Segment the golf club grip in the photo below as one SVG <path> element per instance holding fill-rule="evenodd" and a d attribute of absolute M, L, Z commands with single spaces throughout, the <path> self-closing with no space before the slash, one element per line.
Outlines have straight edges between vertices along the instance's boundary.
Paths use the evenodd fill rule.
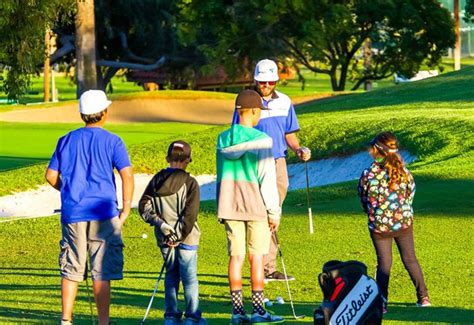
<path fill-rule="evenodd" d="M 313 234 L 314 232 L 313 226 L 312 211 L 311 207 L 308 207 L 308 211 L 309 223 L 309 230 L 310 234 Z"/>

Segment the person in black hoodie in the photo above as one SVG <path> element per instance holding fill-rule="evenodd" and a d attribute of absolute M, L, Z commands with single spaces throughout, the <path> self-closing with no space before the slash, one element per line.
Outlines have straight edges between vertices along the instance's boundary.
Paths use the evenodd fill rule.
<path fill-rule="evenodd" d="M 169 167 L 160 171 L 152 178 L 139 202 L 139 212 L 143 219 L 155 227 L 155 236 L 159 247 L 166 264 L 165 287 L 165 325 L 182 324 L 182 313 L 178 308 L 177 300 L 180 280 L 183 284 L 186 309 L 185 314 L 186 320 L 184 325 L 201 324 L 207 324 L 206 320 L 202 317 L 199 308 L 197 270 L 197 252 L 200 236 L 200 230 L 197 223 L 200 201 L 199 185 L 196 180 L 184 170 L 191 161 L 191 149 L 188 143 L 181 141 L 175 141 L 170 144 L 166 159 L 169 163 Z"/>

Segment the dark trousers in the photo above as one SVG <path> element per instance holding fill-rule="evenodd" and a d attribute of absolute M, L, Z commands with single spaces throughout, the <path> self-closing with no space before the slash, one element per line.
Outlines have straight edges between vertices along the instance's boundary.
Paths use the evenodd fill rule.
<path fill-rule="evenodd" d="M 408 272 L 415 287 L 418 299 L 429 296 L 428 294 L 421 268 L 415 254 L 413 232 L 413 227 L 410 227 L 410 229 L 405 231 L 401 231 L 393 237 L 381 237 L 383 236 L 371 232 L 371 237 L 377 256 L 377 266 L 376 281 L 383 296 L 388 299 L 388 289 L 390 274 L 392 263 L 392 242 L 394 239 L 397 246 L 403 263 L 405 268 Z"/>

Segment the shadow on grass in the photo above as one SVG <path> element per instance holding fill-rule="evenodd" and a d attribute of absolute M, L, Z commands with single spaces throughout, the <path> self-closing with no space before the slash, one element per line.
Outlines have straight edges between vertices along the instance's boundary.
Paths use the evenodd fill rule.
<path fill-rule="evenodd" d="M 8 171 L 18 169 L 29 166 L 40 164 L 49 161 L 49 159 L 45 158 L 34 158 L 16 157 L 4 156 L 0 156 L 0 172 Z"/>
<path fill-rule="evenodd" d="M 417 188 L 414 203 L 415 215 L 437 215 L 442 214 L 446 216 L 460 216 L 471 217 L 471 212 L 474 207 L 474 193 L 471 188 L 474 188 L 474 180 L 470 179 L 443 179 L 425 176 L 415 177 Z M 328 186 L 312 188 L 310 190 L 311 207 L 315 216 L 319 214 L 332 215 L 362 216 L 363 214 L 357 193 L 357 180 Z M 284 204 L 283 209 L 284 214 L 307 214 L 306 191 L 304 190 L 290 191 Z M 214 207 L 210 202 L 206 204 L 206 209 L 212 212 Z M 457 196 L 452 194 L 457 192 Z"/>
<path fill-rule="evenodd" d="M 421 308 L 413 307 L 408 307 L 404 304 L 389 304 L 389 311 L 383 318 L 387 321 L 396 321 L 404 324 L 421 322 L 457 324 L 469 323 L 474 317 L 474 311 L 460 308 L 440 307 Z M 112 313 L 111 320 L 119 324 L 133 324 L 141 321 L 148 305 L 149 297 L 122 294 L 114 292 L 112 302 Z M 15 322 L 42 323 L 53 323 L 59 320 L 60 313 L 58 312 L 27 308 L 6 308 L 0 307 L 0 320 Z M 200 298 L 200 305 L 204 317 L 207 317 L 209 324 L 229 324 L 231 306 L 228 300 L 217 301 Z M 297 315 L 305 315 L 304 319 L 294 320 L 289 303 L 271 308 L 276 314 L 284 316 L 287 324 L 312 324 L 312 313 L 319 303 L 310 304 L 294 301 L 294 307 Z M 163 321 L 163 309 L 164 301 L 162 297 L 162 293 L 158 293 L 154 301 L 153 306 L 147 319 L 147 323 L 156 323 Z M 134 306 L 142 311 L 138 316 L 114 316 L 114 310 L 125 306 Z M 91 324 L 91 315 L 85 312 L 75 312 L 74 324 Z"/>
<path fill-rule="evenodd" d="M 452 324 L 472 323 L 474 316 L 474 310 L 446 307 L 438 307 L 420 308 L 413 306 L 413 303 L 402 303 L 392 304 L 390 302 L 388 308 L 389 312 L 384 315 L 384 320 L 389 320 L 400 321 L 404 323 L 419 322 L 447 323 Z"/>
<path fill-rule="evenodd" d="M 55 268 L 29 268 L 25 267 L 11 268 L 2 267 L 0 270 L 5 274 L 17 274 L 30 277 L 58 276 L 58 284 L 0 284 L 0 292 L 4 293 L 0 299 L 0 306 L 8 305 L 10 307 L 0 307 L 0 322 L 56 323 L 60 316 L 60 292 L 59 277 Z M 146 285 L 142 285 L 138 288 L 130 286 L 127 282 L 115 282 L 112 286 L 112 318 L 118 324 L 139 323 L 144 314 L 153 290 L 154 281 L 157 276 L 156 272 L 132 271 L 126 272 L 126 279 L 146 278 L 150 280 Z M 474 318 L 474 310 L 460 308 L 444 307 L 416 308 L 412 303 L 389 303 L 389 313 L 385 315 L 385 319 L 405 323 L 428 322 L 440 322 L 452 324 L 459 323 L 467 323 Z M 231 304 L 228 295 L 222 294 L 222 290 L 216 290 L 217 295 L 201 293 L 200 305 L 205 317 L 209 318 L 209 324 L 226 324 L 230 316 Z M 271 309 L 277 314 L 284 316 L 287 324 L 312 323 L 312 315 L 319 302 L 310 303 L 301 301 L 294 301 L 296 315 L 307 315 L 303 320 L 293 320 L 291 306 L 288 301 L 283 305 L 274 305 Z M 88 301 L 85 284 L 83 282 L 79 288 L 75 317 L 75 324 L 90 324 L 90 315 L 88 311 Z M 161 282 L 148 319 L 149 323 L 162 322 L 164 301 L 163 282 Z M 209 286 L 228 287 L 226 275 L 207 272 L 199 274 L 200 284 L 208 288 Z M 41 298 L 47 297 L 56 301 L 57 305 L 51 306 Z M 181 288 L 180 301 L 180 307 L 184 308 Z M 30 307 L 44 305 L 44 310 Z M 247 308 L 250 312 L 250 304 L 247 298 Z M 38 274 L 34 271 L 41 271 L 45 274 Z M 247 296 L 249 288 L 245 287 Z"/>

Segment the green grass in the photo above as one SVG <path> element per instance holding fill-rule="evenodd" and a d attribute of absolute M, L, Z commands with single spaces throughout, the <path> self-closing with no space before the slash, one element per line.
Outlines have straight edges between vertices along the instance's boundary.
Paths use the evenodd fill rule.
<path fill-rule="evenodd" d="M 383 324 L 471 323 L 474 318 L 474 303 L 472 277 L 472 262 L 474 258 L 474 245 L 472 216 L 474 209 L 473 99 L 474 66 L 436 78 L 405 85 L 328 99 L 303 107 L 298 112 L 301 128 L 300 141 L 312 148 L 315 158 L 347 154 L 363 150 L 368 140 L 379 131 L 392 130 L 396 132 L 403 146 L 419 157 L 411 166 L 417 185 L 417 194 L 415 198 L 415 238 L 417 255 L 422 267 L 433 304 L 433 308 L 419 309 L 413 307 L 416 298 L 414 289 L 395 249 L 390 288 L 389 311 Z M 375 272 L 375 256 L 366 226 L 366 216 L 361 212 L 356 196 L 355 181 L 311 190 L 315 223 L 315 234 L 309 236 L 304 191 L 291 192 L 286 200 L 280 237 L 288 272 L 298 277 L 291 286 L 297 312 L 310 316 L 323 297 L 316 280 L 323 263 L 331 259 L 357 259 L 367 264 L 371 275 Z M 61 309 L 57 258 L 60 229 L 58 216 L 3 223 L 0 227 L 0 322 L 55 322 Z M 142 318 L 162 262 L 152 238 L 151 228 L 142 222 L 134 211 L 124 229 L 126 266 L 124 281 L 114 283 L 112 316 L 121 324 L 136 323 Z M 200 224 L 203 234 L 199 258 L 199 270 L 201 307 L 212 324 L 224 324 L 229 316 L 230 308 L 226 275 L 227 256 L 224 230 L 215 218 L 215 203 L 207 202 L 202 205 Z M 217 127 L 183 137 L 194 147 L 193 162 L 188 168 L 195 174 L 214 173 L 214 148 L 216 135 L 225 127 Z M 129 146 L 135 170 L 153 172 L 164 166 L 162 159 L 168 141 L 161 140 Z M 88 323 L 89 311 L 84 286 L 79 295 L 75 313 L 79 323 Z M 284 284 L 271 282 L 266 289 L 266 295 L 271 298 L 281 295 L 288 300 Z M 0 182 L 15 183 L 24 169 L 0 173 Z M 161 289 L 150 317 L 156 321 L 162 317 L 163 297 Z M 273 309 L 288 318 L 288 323 L 312 323 L 309 317 L 298 322 L 292 321 L 290 308 L 288 304 Z M 245 297 L 249 296 L 247 267 L 245 273 Z M 30 176 L 39 173 L 38 166 L 29 167 Z M 139 238 L 144 231 L 150 237 L 146 240 Z"/>
<path fill-rule="evenodd" d="M 134 98 L 148 96 L 163 98 L 162 97 L 196 98 L 196 96 L 200 96 L 216 98 L 234 98 L 235 95 L 218 93 L 214 95 L 211 94 L 215 92 L 175 91 L 144 92 L 142 87 L 132 82 L 127 82 L 125 75 L 117 75 L 112 78 L 113 92 L 108 94 L 112 99 L 125 98 Z M 301 70 L 302 74 L 306 80 L 305 90 L 301 90 L 301 84 L 297 79 L 289 80 L 287 85 L 280 85 L 281 90 L 293 98 L 318 95 L 322 93 L 332 93 L 329 76 L 324 74 L 317 74 L 310 71 L 306 68 L 302 66 Z M 55 80 L 59 95 L 59 102 L 76 100 L 76 85 L 67 77 L 62 74 L 57 74 Z M 43 98 L 43 77 L 33 76 L 31 80 L 30 91 L 22 98 L 22 103 L 29 103 L 29 104 L 42 102 Z M 373 82 L 373 88 L 376 89 L 394 86 L 393 78 Z M 454 66 L 453 59 L 444 58 L 441 66 L 443 70 L 442 73 L 452 71 Z M 14 105 L 2 103 L 0 106 L 1 111 L 6 111 L 18 108 L 24 108 L 24 105 Z M 474 58 L 462 58 L 462 68 L 474 65 Z M 0 91 L 0 101 L 7 99 L 6 94 Z M 350 90 L 354 84 L 348 81 L 346 90 Z M 56 104 L 41 104 L 40 107 L 45 107 Z M 432 68 L 422 66 L 422 70 L 427 70 Z M 240 90 L 237 87 L 235 91 Z"/>
<path fill-rule="evenodd" d="M 383 324 L 432 323 L 469 323 L 474 317 L 472 294 L 473 286 L 468 275 L 473 256 L 472 221 L 469 217 L 472 210 L 472 203 L 466 203 L 466 197 L 451 195 L 449 203 L 452 208 L 446 214 L 443 210 L 447 193 L 467 191 L 472 184 L 467 181 L 442 182 L 422 177 L 417 179 L 419 189 L 415 202 L 416 216 L 415 227 L 417 255 L 423 269 L 434 308 L 418 309 L 413 306 L 416 299 L 415 291 L 396 251 L 392 270 L 389 311 Z M 331 259 L 357 259 L 367 264 L 372 276 L 375 269 L 375 256 L 366 227 L 366 218 L 360 210 L 355 194 L 355 182 L 311 190 L 314 203 L 315 235 L 309 235 L 306 208 L 301 199 L 306 194 L 302 191 L 291 192 L 284 206 L 285 215 L 280 236 L 287 271 L 298 279 L 290 284 L 297 313 L 310 316 L 323 297 L 316 281 L 323 263 Z M 38 218 L 2 224 L 0 230 L 0 322 L 54 322 L 60 314 L 60 290 L 57 266 L 58 242 L 60 238 L 59 217 Z M 136 323 L 142 318 L 162 262 L 154 242 L 152 230 L 135 213 L 130 216 L 124 229 L 125 253 L 125 280 L 113 282 L 113 298 L 112 317 L 120 324 Z M 225 231 L 215 218 L 215 203 L 204 203 L 199 221 L 203 233 L 198 262 L 200 288 L 201 308 L 211 324 L 224 324 L 230 312 L 226 274 L 227 261 Z M 85 288 L 82 284 L 75 310 L 76 323 L 85 324 L 89 322 L 89 310 Z M 158 321 L 163 315 L 163 284 L 161 283 L 149 321 Z M 289 302 L 284 283 L 272 283 L 266 286 L 266 296 L 272 299 L 280 295 Z M 298 322 L 292 321 L 289 303 L 272 309 L 286 317 L 289 323 L 312 323 L 309 317 Z M 245 283 L 244 290 L 248 308 L 249 297 L 248 270 L 246 265 L 244 273 Z M 140 239 L 142 232 L 150 235 L 147 240 Z"/>
<path fill-rule="evenodd" d="M 52 124 L 16 123 L 0 122 L 0 179 L 2 183 L 0 195 L 5 195 L 15 191 L 25 190 L 37 185 L 44 183 L 44 171 L 59 138 L 72 130 L 82 126 L 82 124 Z M 184 134 L 200 131 L 210 128 L 210 126 L 184 123 L 165 122 L 167 123 L 136 123 L 124 125 L 116 124 L 106 124 L 106 129 L 119 135 L 129 147 L 145 142 L 156 141 L 172 137 L 180 137 Z"/>

